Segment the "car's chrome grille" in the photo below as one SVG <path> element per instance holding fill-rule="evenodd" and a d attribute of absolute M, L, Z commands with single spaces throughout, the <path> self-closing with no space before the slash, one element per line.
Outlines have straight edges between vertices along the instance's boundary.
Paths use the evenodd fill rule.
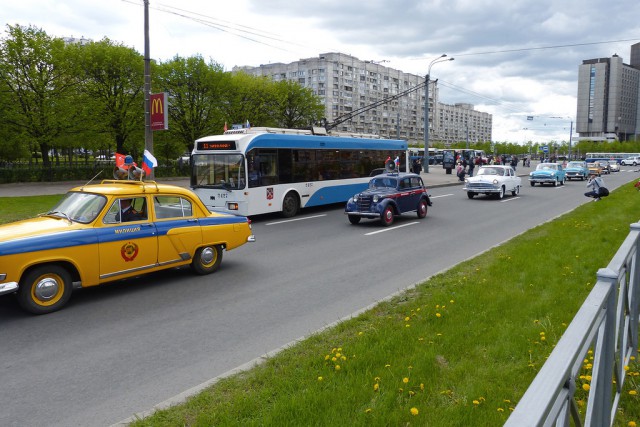
<path fill-rule="evenodd" d="M 357 206 L 357 210 L 361 212 L 364 211 L 369 211 L 370 208 L 372 203 L 372 196 L 360 196 L 358 197 Z"/>
<path fill-rule="evenodd" d="M 493 190 L 494 186 L 490 183 L 482 182 L 468 182 L 466 186 L 468 190 L 477 191 L 482 191 Z"/>

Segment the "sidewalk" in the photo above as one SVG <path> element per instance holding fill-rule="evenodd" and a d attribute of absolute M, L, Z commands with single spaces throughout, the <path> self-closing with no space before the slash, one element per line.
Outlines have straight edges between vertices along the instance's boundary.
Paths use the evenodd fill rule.
<path fill-rule="evenodd" d="M 0 197 L 13 197 L 26 196 L 47 195 L 64 194 L 72 188 L 86 184 L 86 181 L 66 181 L 62 182 L 15 183 L 9 184 L 0 184 Z M 442 168 L 442 165 L 430 165 L 428 174 L 422 171 L 421 175 L 427 187 L 432 188 L 459 185 L 463 184 L 455 174 L 455 170 L 450 174 L 446 174 L 446 170 Z M 189 178 L 185 177 L 181 178 L 158 178 L 157 181 L 166 184 L 174 185 L 185 188 L 189 188 Z M 524 177 L 528 176 L 529 172 L 535 169 L 535 165 L 533 164 L 529 168 L 519 165 L 516 170 L 517 175 Z M 474 174 L 478 171 L 475 167 Z"/>

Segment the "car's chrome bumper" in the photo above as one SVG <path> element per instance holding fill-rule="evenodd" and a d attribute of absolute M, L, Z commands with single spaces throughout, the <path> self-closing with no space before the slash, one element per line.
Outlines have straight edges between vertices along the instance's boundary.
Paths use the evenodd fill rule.
<path fill-rule="evenodd" d="M 486 186 L 477 186 L 473 187 L 465 186 L 462 189 L 463 191 L 479 193 L 499 193 L 501 189 L 500 187 Z"/>
<path fill-rule="evenodd" d="M 367 212 L 353 211 L 354 212 L 345 211 L 346 215 L 363 217 L 374 218 L 378 218 L 380 215 L 380 213 L 371 212 Z"/>
<path fill-rule="evenodd" d="M 247 237 L 247 242 L 255 242 L 256 240 L 255 235 L 251 235 Z"/>
<path fill-rule="evenodd" d="M 550 177 L 548 178 L 529 178 L 529 182 L 542 183 L 554 182 L 558 180 L 554 177 Z"/>
<path fill-rule="evenodd" d="M 0 283 L 0 295 L 2 295 L 16 292 L 17 291 L 19 286 L 17 282 L 3 282 L 5 283 Z"/>

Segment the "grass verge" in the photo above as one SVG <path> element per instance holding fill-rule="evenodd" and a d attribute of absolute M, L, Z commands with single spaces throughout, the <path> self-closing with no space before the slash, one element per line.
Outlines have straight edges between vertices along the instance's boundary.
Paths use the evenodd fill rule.
<path fill-rule="evenodd" d="M 600 202 L 586 204 L 569 213 L 528 231 L 514 239 L 430 279 L 358 316 L 318 333 L 270 358 L 255 368 L 224 379 L 183 403 L 135 422 L 131 426 L 188 426 L 343 425 L 498 426 L 504 423 L 591 289 L 598 269 L 606 266 L 628 233 L 630 224 L 638 221 L 639 196 L 632 184 L 627 184 Z M 630 366 L 615 426 L 640 424 L 640 382 L 638 362 Z M 584 390 L 590 381 L 590 365 L 587 359 L 578 382 L 578 390 Z M 585 410 L 587 391 L 579 391 L 581 411 Z"/>

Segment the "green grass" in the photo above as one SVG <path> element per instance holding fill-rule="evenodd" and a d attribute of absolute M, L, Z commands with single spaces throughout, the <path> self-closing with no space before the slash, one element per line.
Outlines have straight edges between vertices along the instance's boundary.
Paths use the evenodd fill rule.
<path fill-rule="evenodd" d="M 132 426 L 326 426 L 335 425 L 380 426 L 416 425 L 423 426 L 498 426 L 504 423 L 593 286 L 598 268 L 606 266 L 628 233 L 630 224 L 639 221 L 640 194 L 628 183 L 599 203 L 588 203 L 561 217 L 530 230 L 508 242 L 430 279 L 358 316 L 318 333 L 270 358 L 255 368 L 222 380 L 186 402 L 135 422 Z M 639 366 L 635 361 L 630 368 L 615 426 L 627 426 L 630 420 L 640 424 L 640 396 L 627 393 L 633 389 L 640 394 Z M 589 383 L 590 368 L 584 367 L 578 387 Z M 578 396 L 586 399 L 586 392 L 580 391 Z"/>
<path fill-rule="evenodd" d="M 44 196 L 12 197 L 0 197 L 0 224 L 11 222 L 26 218 L 33 217 L 40 213 L 47 212 L 56 205 L 63 195 L 46 195 Z"/>

